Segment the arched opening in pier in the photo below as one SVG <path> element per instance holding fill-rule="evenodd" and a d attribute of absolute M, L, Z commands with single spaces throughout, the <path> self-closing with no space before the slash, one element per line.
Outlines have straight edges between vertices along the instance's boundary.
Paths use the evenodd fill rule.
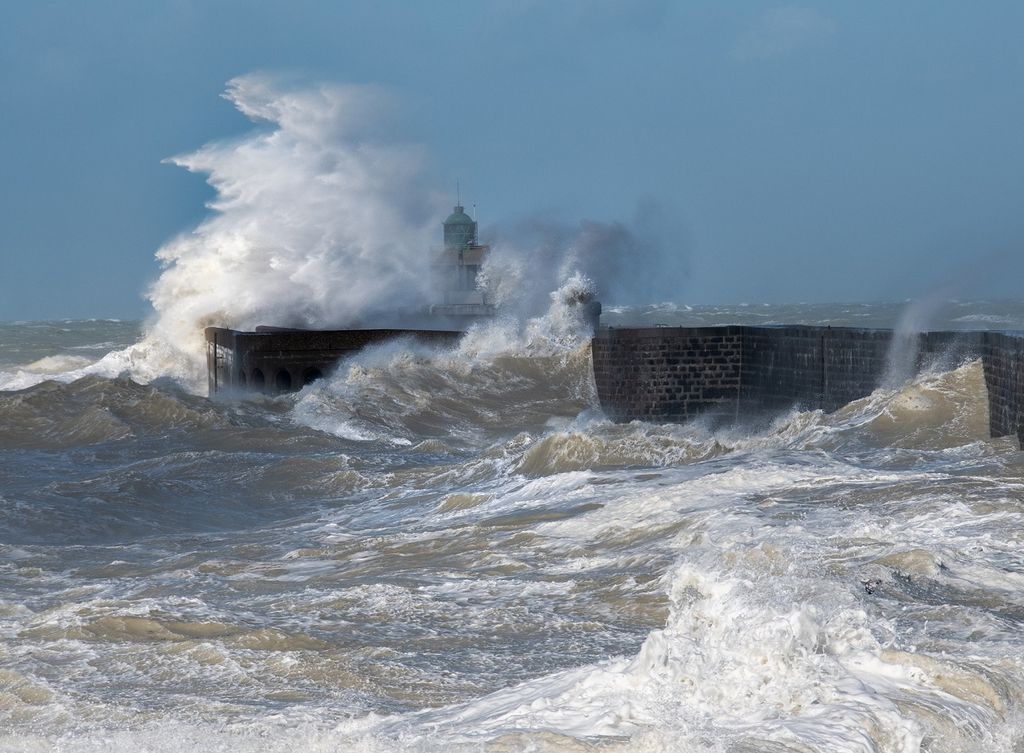
<path fill-rule="evenodd" d="M 305 370 L 303 374 L 303 386 L 307 385 L 323 377 L 321 370 L 315 367 L 310 367 Z"/>
<path fill-rule="evenodd" d="M 244 388 L 247 384 L 246 375 L 244 371 L 240 371 L 237 378 L 237 382 L 239 386 Z"/>
<path fill-rule="evenodd" d="M 278 391 L 289 391 L 292 387 L 292 379 L 290 374 L 284 367 L 278 370 L 275 379 L 275 385 Z"/>
<path fill-rule="evenodd" d="M 265 378 L 263 372 L 258 368 L 254 368 L 252 374 L 252 382 L 255 389 L 262 391 L 265 386 Z"/>

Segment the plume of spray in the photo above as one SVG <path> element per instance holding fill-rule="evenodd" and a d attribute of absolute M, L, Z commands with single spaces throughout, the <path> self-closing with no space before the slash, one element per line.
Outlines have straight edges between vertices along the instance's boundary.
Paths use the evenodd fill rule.
<path fill-rule="evenodd" d="M 418 148 L 384 141 L 375 135 L 389 99 L 377 87 L 325 85 L 297 88 L 263 75 L 247 75 L 230 81 L 224 98 L 261 127 L 238 140 L 208 144 L 195 152 L 169 160 L 193 172 L 204 173 L 216 192 L 211 215 L 193 230 L 174 239 L 156 253 L 165 269 L 147 293 L 155 311 L 142 343 L 108 357 L 108 365 L 144 380 L 166 375 L 197 387 L 205 379 L 203 327 L 215 325 L 246 330 L 260 324 L 317 328 L 342 327 L 371 323 L 375 312 L 425 303 L 429 296 L 429 247 L 443 204 L 441 197 L 422 186 L 423 155 Z"/>
<path fill-rule="evenodd" d="M 919 335 L 927 330 L 930 324 L 948 302 L 945 291 L 936 291 L 935 293 L 911 302 L 904 308 L 894 329 L 887 355 L 886 370 L 881 381 L 881 386 L 890 389 L 897 388 L 916 374 L 919 351 Z"/>
<path fill-rule="evenodd" d="M 660 203 L 648 198 L 640 202 L 631 222 L 585 220 L 572 224 L 538 215 L 520 222 L 490 229 L 497 239 L 478 276 L 478 285 L 504 315 L 504 329 L 486 328 L 492 343 L 503 342 L 503 347 L 536 353 L 579 348 L 593 333 L 593 304 L 600 295 L 603 303 L 630 304 L 658 298 L 675 301 L 689 274 L 689 242 L 686 230 Z M 466 344 L 483 352 L 489 350 L 478 343 L 480 331 L 473 331 Z"/>
<path fill-rule="evenodd" d="M 675 211 L 659 200 L 648 197 L 639 201 L 629 222 L 602 222 L 591 220 L 581 223 L 582 231 L 576 243 L 576 253 L 579 267 L 598 284 L 610 304 L 646 304 L 656 301 L 678 301 L 690 274 L 690 233 Z"/>
<path fill-rule="evenodd" d="M 970 262 L 957 264 L 945 270 L 924 287 L 924 291 L 905 306 L 894 328 L 892 343 L 887 356 L 887 367 L 880 386 L 892 389 L 901 385 L 916 374 L 919 366 L 919 334 L 925 332 L 944 319 L 943 315 L 955 300 L 988 295 L 1005 279 L 1015 280 L 1014 266 L 1020 264 L 1019 237 L 1014 231 L 1008 236 L 1000 235 L 1006 228 L 973 229 L 966 235 L 955 235 L 927 248 L 929 259 L 949 258 L 965 247 L 971 248 Z"/>
<path fill-rule="evenodd" d="M 463 354 L 476 358 L 514 353 L 527 356 L 545 356 L 569 354 L 588 342 L 593 333 L 593 324 L 588 315 L 587 303 L 596 300 L 597 288 L 590 278 L 567 265 L 562 274 L 554 281 L 555 289 L 544 293 L 547 305 L 530 316 L 528 308 L 515 301 L 507 301 L 497 309 L 501 314 L 494 322 L 475 325 L 469 329 L 459 348 Z M 502 278 L 498 283 L 504 287 L 509 280 L 521 280 L 518 268 L 510 278 Z M 523 291 L 529 290 L 531 286 L 524 281 Z"/>
<path fill-rule="evenodd" d="M 547 306 L 546 292 L 566 284 L 578 272 L 594 290 L 599 290 L 603 302 L 614 304 L 648 303 L 653 300 L 677 300 L 689 276 L 690 240 L 686 228 L 660 203 L 650 198 L 639 202 L 631 222 L 583 220 L 575 225 L 540 216 L 494 229 L 497 240 L 479 278 L 481 286 L 496 303 L 518 313 L 531 315 Z"/>
<path fill-rule="evenodd" d="M 385 93 L 375 87 L 340 85 L 294 86 L 266 75 L 247 75 L 230 81 L 224 96 L 258 128 L 239 139 L 209 143 L 195 152 L 168 161 L 202 175 L 216 191 L 209 216 L 194 229 L 170 241 L 156 253 L 164 269 L 147 293 L 154 310 L 141 343 L 111 354 L 83 373 L 128 374 L 141 382 L 167 376 L 199 392 L 205 386 L 205 326 L 250 329 L 261 324 L 315 328 L 374 326 L 399 309 L 412 311 L 436 300 L 429 251 L 445 208 L 444 197 L 425 186 L 423 151 L 382 138 L 382 117 L 390 103 Z M 685 244 L 677 244 L 666 258 L 667 245 L 651 231 L 662 228 L 657 205 L 642 203 L 633 225 L 584 221 L 575 226 L 543 221 L 525 223 L 496 243 L 477 282 L 501 313 L 496 322 L 475 327 L 461 349 L 468 356 L 511 351 L 538 354 L 580 348 L 592 332 L 586 304 L 600 291 L 634 298 L 668 280 L 675 287 L 686 266 Z"/>

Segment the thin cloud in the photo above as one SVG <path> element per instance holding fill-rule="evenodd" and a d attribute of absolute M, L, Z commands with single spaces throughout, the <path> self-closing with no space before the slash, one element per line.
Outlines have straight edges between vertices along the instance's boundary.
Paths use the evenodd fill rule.
<path fill-rule="evenodd" d="M 732 51 L 733 57 L 740 61 L 763 60 L 785 56 L 822 42 L 836 33 L 838 26 L 836 22 L 811 8 L 800 6 L 784 6 L 766 11 L 756 21 L 737 41 Z"/>

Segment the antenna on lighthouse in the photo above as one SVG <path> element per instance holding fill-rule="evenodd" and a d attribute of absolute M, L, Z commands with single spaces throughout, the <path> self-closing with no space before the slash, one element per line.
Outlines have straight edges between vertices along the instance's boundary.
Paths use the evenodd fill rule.
<path fill-rule="evenodd" d="M 457 205 L 461 205 L 461 200 L 460 185 L 459 180 L 457 180 Z"/>

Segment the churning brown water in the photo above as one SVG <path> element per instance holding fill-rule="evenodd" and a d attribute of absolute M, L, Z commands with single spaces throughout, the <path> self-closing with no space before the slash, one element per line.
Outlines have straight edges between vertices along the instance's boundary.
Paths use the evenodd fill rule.
<path fill-rule="evenodd" d="M 794 410 L 767 424 L 713 430 L 703 425 L 610 424 L 595 403 L 585 336 L 513 336 L 499 327 L 476 332 L 454 351 L 433 353 L 400 343 L 363 354 L 297 395 L 209 400 L 166 378 L 142 383 L 94 362 L 137 339 L 136 326 L 115 321 L 0 325 L 0 692 L 0 751 L 657 750 L 688 751 L 1017 751 L 1024 746 L 1024 461 L 1015 439 L 989 439 L 984 381 L 978 362 L 879 391 L 830 415 Z M 887 306 L 664 308 L 608 311 L 606 321 L 668 324 L 785 321 L 892 326 L 898 309 Z M 937 327 L 1024 328 L 1024 305 L 975 303 L 957 306 Z"/>

